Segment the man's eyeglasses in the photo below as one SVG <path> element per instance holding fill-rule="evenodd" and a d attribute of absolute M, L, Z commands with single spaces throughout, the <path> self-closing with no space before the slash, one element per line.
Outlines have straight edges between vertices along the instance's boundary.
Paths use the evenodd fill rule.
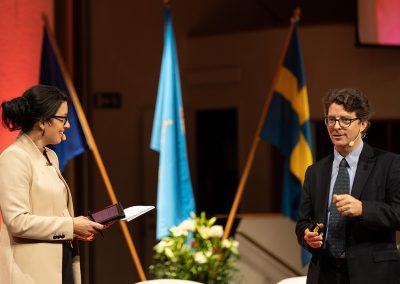
<path fill-rule="evenodd" d="M 66 116 L 52 116 L 52 118 L 54 118 L 64 123 L 63 124 L 63 125 L 67 125 L 66 124 L 68 121 L 68 117 Z"/>
<path fill-rule="evenodd" d="M 340 127 L 344 128 L 348 128 L 351 124 L 353 122 L 360 119 L 361 118 L 349 118 L 341 117 L 337 119 L 334 117 L 325 117 L 325 125 L 330 127 L 334 127 L 336 124 L 336 122 L 339 122 Z"/>

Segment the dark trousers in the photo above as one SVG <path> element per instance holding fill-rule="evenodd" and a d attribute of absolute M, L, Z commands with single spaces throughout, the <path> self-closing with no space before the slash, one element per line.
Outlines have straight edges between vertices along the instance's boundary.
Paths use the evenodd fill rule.
<path fill-rule="evenodd" d="M 72 268 L 72 248 L 70 243 L 64 243 L 63 246 L 62 265 L 62 284 L 74 284 Z"/>
<path fill-rule="evenodd" d="M 323 284 L 349 284 L 349 280 L 347 267 L 347 263 L 345 258 L 336 258 L 328 256 L 322 256 L 320 263 L 320 275 L 318 283 Z"/>

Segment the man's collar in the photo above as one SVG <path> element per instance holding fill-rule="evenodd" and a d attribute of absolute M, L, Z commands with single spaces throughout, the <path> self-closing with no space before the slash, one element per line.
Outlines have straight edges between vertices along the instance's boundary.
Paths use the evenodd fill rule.
<path fill-rule="evenodd" d="M 358 160 L 362 151 L 364 144 L 362 140 L 346 157 L 344 157 L 337 151 L 335 147 L 334 148 L 334 166 L 338 166 L 340 162 L 343 158 L 346 158 L 346 160 L 350 167 L 354 167 L 357 166 Z"/>

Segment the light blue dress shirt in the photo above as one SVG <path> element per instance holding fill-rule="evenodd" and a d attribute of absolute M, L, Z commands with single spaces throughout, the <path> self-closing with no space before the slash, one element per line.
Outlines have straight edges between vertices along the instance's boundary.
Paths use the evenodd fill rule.
<path fill-rule="evenodd" d="M 342 159 L 345 158 L 349 166 L 347 169 L 349 174 L 350 182 L 350 190 L 349 194 L 351 194 L 353 184 L 357 168 L 358 161 L 363 147 L 363 142 L 361 139 L 361 143 L 352 151 L 344 158 L 334 147 L 334 158 L 332 167 L 332 171 L 329 195 L 328 210 L 330 206 L 332 202 L 333 189 L 339 170 L 339 165 Z M 330 212 L 328 211 L 327 228 L 325 239 L 326 240 L 329 234 L 328 230 L 328 226 L 329 222 Z"/>

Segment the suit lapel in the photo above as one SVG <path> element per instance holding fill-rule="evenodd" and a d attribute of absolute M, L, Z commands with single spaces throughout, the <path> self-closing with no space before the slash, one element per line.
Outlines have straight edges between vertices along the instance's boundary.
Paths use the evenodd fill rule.
<path fill-rule="evenodd" d="M 71 192 L 69 187 L 67 183 L 61 173 L 58 167 L 58 166 L 55 165 L 59 163 L 57 162 L 56 164 L 56 157 L 54 157 L 52 153 L 52 155 L 49 154 L 48 157 L 52 165 L 50 166 L 53 167 L 61 181 L 63 182 L 68 195 L 67 204 L 68 210 L 71 216 L 73 217 L 74 215 L 74 211 Z M 45 149 L 50 153 L 51 150 L 48 148 Z"/>
<path fill-rule="evenodd" d="M 44 163 L 42 165 L 47 164 L 47 160 L 43 154 L 37 147 L 28 135 L 22 132 L 21 132 L 18 137 L 16 141 L 16 143 L 31 155 L 33 156 L 35 160 L 42 162 Z M 56 170 L 57 174 L 61 180 L 64 184 L 68 194 L 68 198 L 67 203 L 68 209 L 71 216 L 74 216 L 74 210 L 72 200 L 72 196 L 69 188 L 58 167 L 54 166 L 56 161 L 54 159 L 52 155 L 49 155 L 48 157 L 53 165 L 52 167 Z M 50 149 L 46 148 L 46 151 L 50 151 Z"/>
<path fill-rule="evenodd" d="M 55 167 L 53 163 L 53 166 L 56 171 L 58 176 L 64 184 L 68 194 L 68 198 L 67 203 L 68 209 L 71 216 L 74 217 L 74 210 L 72 201 L 72 197 L 71 192 L 67 183 L 63 177 L 58 167 Z"/>
<path fill-rule="evenodd" d="M 332 171 L 333 157 L 332 153 L 325 161 L 322 165 L 321 172 L 320 170 L 321 176 L 317 177 L 318 182 L 317 185 L 319 189 L 317 192 L 318 195 L 316 200 L 324 201 L 318 203 L 316 213 L 317 211 L 318 216 L 316 216 L 319 222 L 326 224 L 326 220 L 327 214 L 326 214 L 329 201 L 329 194 L 331 178 Z"/>
<path fill-rule="evenodd" d="M 351 195 L 357 199 L 359 199 L 366 182 L 374 166 L 376 161 L 376 157 L 374 155 L 373 148 L 368 145 L 369 144 L 364 143 L 363 149 L 360 155 L 360 156 L 355 176 L 351 193 Z"/>

